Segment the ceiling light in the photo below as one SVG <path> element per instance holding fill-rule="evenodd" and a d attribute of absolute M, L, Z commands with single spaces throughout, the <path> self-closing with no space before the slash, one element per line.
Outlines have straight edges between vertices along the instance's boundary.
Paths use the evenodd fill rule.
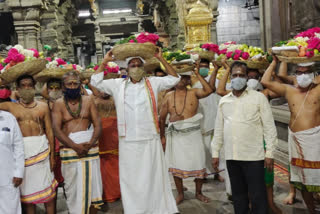
<path fill-rule="evenodd" d="M 89 17 L 91 15 L 89 10 L 79 10 L 78 17 Z"/>
<path fill-rule="evenodd" d="M 125 8 L 121 9 L 107 9 L 103 10 L 103 14 L 110 14 L 125 13 L 131 13 L 132 11 L 132 9 L 128 8 Z"/>

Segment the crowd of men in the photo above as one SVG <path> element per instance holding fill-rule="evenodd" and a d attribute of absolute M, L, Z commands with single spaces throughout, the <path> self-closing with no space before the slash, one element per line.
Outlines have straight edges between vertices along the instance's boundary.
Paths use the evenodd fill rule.
<path fill-rule="evenodd" d="M 225 60 L 221 61 L 225 71 L 221 81 L 216 80 L 219 67 L 213 61 L 214 71 L 209 75 L 210 61 L 201 58 L 193 71 L 177 74 L 175 70 L 162 56 L 160 47 L 155 56 L 163 65 L 166 71 L 156 70 L 155 75 L 147 77 L 144 67 L 145 60 L 138 55 L 126 59 L 127 73 L 121 72 L 122 77 L 114 79 L 105 79 L 103 70 L 108 62 L 114 61 L 112 50 L 107 53 L 97 71 L 91 77 L 91 81 L 81 79 L 76 71 L 67 72 L 62 79 L 52 79 L 48 81 L 42 91 L 43 100 L 35 100 L 35 81 L 31 75 L 22 75 L 16 80 L 17 93 L 14 101 L 10 99 L 10 86 L 1 84 L 0 93 L 0 213 L 21 213 L 21 202 L 25 213 L 30 214 L 36 213 L 36 204 L 44 203 L 47 214 L 56 213 L 56 193 L 58 185 L 63 187 L 69 214 L 96 213 L 104 201 L 113 202 L 121 197 L 125 214 L 152 213 L 156 214 L 179 213 L 177 205 L 184 201 L 184 192 L 183 179 L 194 178 L 195 186 L 195 198 L 206 204 L 211 200 L 201 192 L 204 181 L 212 176 L 226 183 L 226 191 L 233 203 L 235 214 L 267 214 L 269 209 L 274 213 L 279 214 L 283 213 L 273 201 L 274 168 L 274 153 L 277 142 L 277 134 L 269 100 L 276 97 L 286 97 L 291 114 L 289 128 L 289 153 L 291 190 L 286 202 L 293 203 L 296 189 L 300 190 L 310 214 L 316 213 L 313 193 L 320 192 L 320 143 L 320 93 L 319 78 L 315 77 L 314 63 L 297 64 L 295 76 L 287 76 L 287 64 L 283 62 L 275 73 L 278 63 L 276 56 L 263 75 L 258 70 L 248 68 L 244 62 L 235 62 L 229 67 Z M 169 172 L 173 177 L 178 192 L 175 200 L 170 183 Z M 84 82 L 91 90 L 83 87 Z M 225 170 L 224 176 L 219 173 Z"/>

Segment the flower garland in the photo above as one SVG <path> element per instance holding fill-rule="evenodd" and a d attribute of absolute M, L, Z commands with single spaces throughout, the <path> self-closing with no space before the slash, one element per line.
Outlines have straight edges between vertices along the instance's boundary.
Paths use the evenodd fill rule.
<path fill-rule="evenodd" d="M 117 44 L 134 43 L 144 43 L 149 42 L 155 44 L 158 42 L 159 38 L 160 37 L 156 34 L 154 34 L 146 32 L 143 32 L 138 35 L 137 36 L 133 35 L 127 38 L 123 39 L 116 43 Z"/>

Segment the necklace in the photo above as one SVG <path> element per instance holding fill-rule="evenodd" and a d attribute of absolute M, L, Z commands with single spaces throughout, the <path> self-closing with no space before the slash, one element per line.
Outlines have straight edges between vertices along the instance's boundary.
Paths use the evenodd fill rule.
<path fill-rule="evenodd" d="M 27 106 L 21 102 L 19 101 L 18 103 L 23 107 L 28 109 L 32 109 L 36 107 L 38 104 L 36 101 L 35 104 L 32 106 L 31 107 Z"/>
<path fill-rule="evenodd" d="M 177 114 L 176 103 L 176 89 L 174 92 L 174 107 L 176 115 L 181 116 L 183 113 L 185 109 L 186 103 L 186 99 L 188 90 L 186 88 L 186 93 L 184 99 L 184 103 L 183 108 L 180 114 L 178 112 Z"/>
<path fill-rule="evenodd" d="M 79 118 L 81 112 L 82 106 L 82 98 L 80 95 L 80 98 L 78 108 L 76 112 L 73 112 L 70 108 L 67 100 L 64 96 L 64 102 L 67 109 L 70 114 L 73 118 Z"/>

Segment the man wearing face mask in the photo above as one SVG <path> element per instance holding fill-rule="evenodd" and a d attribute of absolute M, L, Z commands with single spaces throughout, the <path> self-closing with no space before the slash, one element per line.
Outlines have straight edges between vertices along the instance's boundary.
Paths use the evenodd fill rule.
<path fill-rule="evenodd" d="M 264 180 L 264 166 L 272 173 L 273 168 L 273 158 L 274 146 L 277 142 L 277 135 L 272 113 L 271 108 L 266 98 L 263 94 L 256 91 L 247 89 L 248 69 L 245 63 L 239 62 L 235 62 L 231 67 L 231 82 L 232 92 L 221 98 L 219 104 L 215 127 L 215 131 L 212 146 L 213 167 L 217 168 L 219 164 L 219 152 L 222 146 L 225 145 L 225 158 L 227 162 L 227 167 L 230 179 L 232 192 L 232 196 L 234 203 L 234 210 L 236 214 L 248 213 L 249 209 L 249 197 L 252 205 L 251 213 L 268 214 L 266 186 Z M 266 141 L 266 152 L 264 152 L 263 139 Z"/>
<path fill-rule="evenodd" d="M 291 113 L 289 125 L 289 137 L 288 135 L 290 170 L 290 179 L 294 186 L 301 191 L 304 200 L 310 213 L 312 214 L 316 213 L 313 197 L 313 192 L 320 192 L 320 176 L 319 157 L 320 146 L 319 142 L 320 132 L 320 104 L 319 100 L 320 92 L 320 85 L 314 82 L 315 76 L 313 68 L 314 63 L 302 63 L 297 65 L 296 72 L 297 87 L 293 87 L 289 85 L 279 83 L 271 80 L 271 74 L 276 69 L 277 59 L 274 55 L 273 61 L 265 73 L 261 82 L 264 86 L 280 95 L 285 97 L 288 101 L 289 107 Z"/>
<path fill-rule="evenodd" d="M 214 69 L 213 74 L 209 75 L 210 62 L 206 59 L 200 59 L 199 66 L 199 73 L 209 84 L 213 91 L 210 95 L 206 97 L 199 100 L 199 105 L 198 112 L 203 115 L 201 122 L 201 130 L 202 134 L 203 142 L 205 146 L 206 156 L 206 164 L 207 172 L 210 173 L 216 172 L 212 167 L 211 160 L 212 160 L 211 149 L 211 142 L 213 137 L 215 120 L 217 111 L 218 96 L 214 93 L 216 90 L 215 84 L 217 73 L 219 68 L 214 62 Z M 196 88 L 203 88 L 199 80 L 191 87 Z M 225 180 L 220 174 L 216 174 L 215 178 L 222 182 Z M 225 162 L 221 160 L 222 166 L 220 163 L 220 169 L 224 168 L 223 163 Z"/>
<path fill-rule="evenodd" d="M 70 71 L 65 73 L 62 79 L 63 93 L 65 95 L 54 103 L 52 115 L 55 135 L 61 143 L 60 148 L 60 156 L 62 164 L 61 169 L 64 180 L 65 194 L 66 192 L 68 210 L 70 214 L 84 213 L 89 214 L 97 213 L 97 209 L 103 204 L 102 197 L 102 188 L 98 142 L 101 132 L 101 121 L 92 97 L 90 96 L 81 95 L 81 83 L 79 75 L 76 71 Z"/>
<path fill-rule="evenodd" d="M 0 109 L 11 112 L 16 118 L 20 127 L 23 136 L 25 159 L 25 171 L 23 181 L 20 188 L 21 192 L 21 201 L 24 205 L 27 214 L 31 213 L 35 213 L 35 204 L 41 203 L 45 203 L 47 213 L 55 213 L 55 207 L 54 198 L 56 194 L 56 188 L 58 184 L 54 177 L 52 171 L 54 167 L 54 139 L 49 109 L 46 103 L 34 101 L 35 91 L 35 82 L 32 76 L 28 75 L 22 75 L 16 81 L 18 92 L 20 97 L 17 103 L 8 102 L 0 103 Z"/>
<path fill-rule="evenodd" d="M 146 73 L 144 70 L 144 59 L 138 56 L 134 56 L 127 59 L 129 78 L 125 79 L 120 78 L 116 79 L 103 80 L 103 68 L 108 62 L 113 61 L 112 51 L 109 51 L 106 55 L 96 74 L 91 77 L 91 84 L 109 95 L 113 96 L 116 105 L 119 140 L 119 164 L 121 195 L 125 214 L 132 213 L 176 213 L 178 212 L 171 189 L 169 178 L 168 170 L 165 164 L 164 155 L 160 140 L 157 107 L 157 97 L 159 92 L 174 87 L 180 80 L 174 69 L 170 66 L 162 56 L 160 48 L 155 56 L 164 66 L 169 76 L 163 77 L 145 77 Z"/>

